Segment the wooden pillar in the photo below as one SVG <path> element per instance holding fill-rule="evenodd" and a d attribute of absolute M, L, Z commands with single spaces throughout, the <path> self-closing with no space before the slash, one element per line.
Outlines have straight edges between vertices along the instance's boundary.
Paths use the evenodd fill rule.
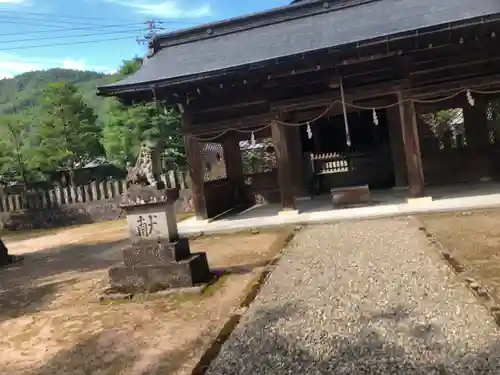
<path fill-rule="evenodd" d="M 394 169 L 395 185 L 396 188 L 406 187 L 408 184 L 404 145 L 403 138 L 400 115 L 398 106 L 394 106 L 387 108 L 387 116 L 391 153 L 391 157 Z"/>
<path fill-rule="evenodd" d="M 192 135 L 184 135 L 186 156 L 189 170 L 194 210 L 197 220 L 204 220 L 208 219 L 204 191 L 204 169 L 202 163 L 201 153 L 199 141 L 195 139 Z"/>
<path fill-rule="evenodd" d="M 295 197 L 292 179 L 290 152 L 286 126 L 280 123 L 273 121 L 271 125 L 272 136 L 275 148 L 277 167 L 278 181 L 280 192 L 282 207 L 283 211 L 292 211 L 296 210 Z M 283 116 L 278 114 L 277 119 L 283 120 Z"/>
<path fill-rule="evenodd" d="M 227 134 L 223 141 L 224 156 L 228 181 L 230 181 L 232 186 L 234 186 L 236 195 L 237 203 L 242 204 L 243 202 L 242 190 L 244 186 L 244 177 L 242 160 L 238 135 L 232 132 Z"/>
<path fill-rule="evenodd" d="M 462 110 L 463 108 L 464 123 L 467 146 L 467 149 L 474 151 L 473 156 L 479 158 L 480 162 L 480 170 L 481 180 L 489 180 L 490 176 L 490 164 L 488 151 L 489 141 L 489 136 L 487 114 L 487 102 L 483 97 L 477 96 L 473 107 L 468 102 L 463 105 Z"/>
<path fill-rule="evenodd" d="M 235 133 L 228 133 L 223 141 L 224 156 L 226 167 L 227 176 L 229 181 L 240 184 L 244 182 L 243 166 L 242 163 L 241 152 L 239 144 L 239 139 Z"/>
<path fill-rule="evenodd" d="M 424 196 L 425 190 L 425 186 L 419 140 L 415 106 L 412 101 L 403 101 L 405 98 L 400 91 L 397 95 L 399 103 L 399 107 L 403 140 L 409 187 L 409 192 L 412 197 L 420 197 Z"/>
<path fill-rule="evenodd" d="M 467 143 L 467 147 L 474 150 L 484 150 L 489 144 L 489 136 L 487 122 L 487 106 L 485 101 L 482 97 L 477 97 L 473 107 L 468 103 L 464 103 L 463 107 L 464 123 Z"/>
<path fill-rule="evenodd" d="M 311 125 L 311 130 L 313 134 L 313 154 L 317 154 L 321 153 L 321 141 L 320 143 L 321 131 L 320 124 L 316 122 Z"/>
<path fill-rule="evenodd" d="M 291 176 L 292 182 L 293 180 L 294 193 L 296 197 L 304 197 L 309 195 L 307 189 L 305 177 L 303 151 L 299 127 L 295 127 L 286 126 L 288 149 L 290 153 Z"/>

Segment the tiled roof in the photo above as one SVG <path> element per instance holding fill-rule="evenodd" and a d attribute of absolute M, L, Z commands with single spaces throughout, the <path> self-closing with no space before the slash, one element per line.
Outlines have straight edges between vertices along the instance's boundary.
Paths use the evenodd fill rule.
<path fill-rule="evenodd" d="M 175 84 L 183 81 L 202 78 L 212 73 L 259 63 L 283 57 L 335 47 L 349 46 L 353 43 L 419 30 L 443 24 L 458 22 L 492 15 L 500 14 L 500 0 L 358 0 L 352 5 L 335 8 L 335 2 L 328 8 L 323 8 L 319 12 L 256 27 L 235 27 L 235 30 L 217 35 L 217 25 L 228 27 L 223 23 L 214 24 L 212 36 L 179 43 L 173 42 L 162 48 L 150 58 L 145 59 L 143 66 L 137 73 L 119 82 L 99 88 L 101 92 L 114 92 L 151 84 Z M 311 4 L 302 5 L 301 3 L 288 6 L 295 11 L 300 7 L 310 7 Z M 269 12 L 269 18 L 274 14 Z"/>

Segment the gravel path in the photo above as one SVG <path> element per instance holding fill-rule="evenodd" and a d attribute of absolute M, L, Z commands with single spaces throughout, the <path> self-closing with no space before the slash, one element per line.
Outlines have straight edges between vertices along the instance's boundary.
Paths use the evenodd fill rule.
<path fill-rule="evenodd" d="M 452 272 L 419 230 L 416 222 L 409 218 L 400 218 L 342 223 L 306 228 L 298 234 L 255 300 L 209 369 L 208 375 L 338 374 L 500 374 L 500 332 L 487 310 L 477 303 L 474 297 Z"/>

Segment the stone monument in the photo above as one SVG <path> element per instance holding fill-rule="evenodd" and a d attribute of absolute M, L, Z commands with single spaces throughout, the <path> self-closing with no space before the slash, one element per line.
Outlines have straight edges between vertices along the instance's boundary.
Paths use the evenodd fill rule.
<path fill-rule="evenodd" d="M 174 288 L 184 288 L 207 284 L 212 278 L 205 253 L 191 253 L 189 239 L 179 237 L 175 215 L 174 204 L 178 197 L 179 193 L 178 189 L 167 188 L 159 179 L 160 169 L 159 147 L 149 143 L 144 143 L 139 153 L 136 165 L 128 170 L 127 183 L 127 188 L 121 205 L 127 217 L 129 235 L 131 243 L 123 251 L 124 264 L 109 269 L 110 288 L 108 293 L 151 293 Z"/>

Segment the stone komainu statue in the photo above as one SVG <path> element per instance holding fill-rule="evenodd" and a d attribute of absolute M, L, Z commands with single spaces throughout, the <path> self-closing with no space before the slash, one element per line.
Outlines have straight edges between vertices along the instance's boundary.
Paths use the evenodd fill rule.
<path fill-rule="evenodd" d="M 161 144 L 149 142 L 144 142 L 141 147 L 134 167 L 128 168 L 128 172 L 126 180 L 126 186 L 127 188 L 122 200 L 122 206 L 139 205 L 149 203 L 155 203 L 165 201 L 168 199 L 176 201 L 178 194 L 178 189 L 168 189 L 160 179 L 161 169 Z M 176 190 L 174 191 L 167 192 L 169 190 Z"/>
<path fill-rule="evenodd" d="M 126 180 L 127 189 L 128 188 L 133 185 L 144 186 L 151 186 L 155 188 L 159 188 L 159 184 L 158 180 L 160 172 L 160 168 L 159 147 L 144 142 L 141 146 L 137 158 L 135 166 L 128 168 L 128 172 Z"/>

